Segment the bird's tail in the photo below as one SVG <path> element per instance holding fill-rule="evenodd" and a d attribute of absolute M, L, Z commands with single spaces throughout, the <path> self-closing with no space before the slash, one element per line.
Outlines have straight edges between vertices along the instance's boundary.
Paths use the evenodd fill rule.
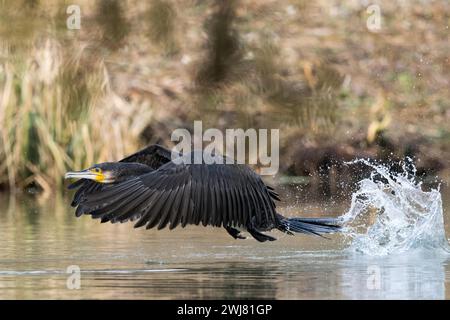
<path fill-rule="evenodd" d="M 298 233 L 311 234 L 321 236 L 323 234 L 336 233 L 342 231 L 342 220 L 339 218 L 301 218 L 297 217 L 291 218 L 281 217 L 281 223 L 280 230 L 287 232 L 294 232 Z"/>

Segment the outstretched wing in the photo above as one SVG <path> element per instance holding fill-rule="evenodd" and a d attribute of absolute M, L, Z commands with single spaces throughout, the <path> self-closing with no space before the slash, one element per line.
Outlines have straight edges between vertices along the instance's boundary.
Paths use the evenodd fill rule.
<path fill-rule="evenodd" d="M 251 222 L 261 225 L 274 223 L 277 219 L 274 200 L 279 200 L 277 195 L 272 188 L 266 186 L 261 179 L 255 172 L 245 165 L 195 164 L 176 164 L 171 162 L 154 171 L 118 184 L 106 187 L 100 192 L 87 195 L 81 204 L 93 218 L 100 218 L 102 222 L 120 222 L 139 219 L 134 227 L 144 226 L 148 229 L 157 226 L 160 230 L 168 225 L 171 230 L 179 225 L 183 227 L 189 224 L 198 224 L 218 226 L 246 226 Z"/>
<path fill-rule="evenodd" d="M 144 164 L 150 167 L 155 170 L 161 166 L 171 161 L 171 151 L 157 144 L 154 144 L 143 149 L 119 161 L 127 163 L 135 162 Z"/>
<path fill-rule="evenodd" d="M 166 163 L 171 161 L 171 151 L 159 145 L 155 144 L 156 145 L 151 145 L 119 161 L 129 163 L 135 162 L 147 165 L 156 170 L 158 168 L 162 165 Z M 86 194 L 94 193 L 100 191 L 104 186 L 103 184 L 95 182 L 96 181 L 85 179 L 81 179 L 73 183 L 68 186 L 69 189 L 74 189 L 78 188 L 74 196 L 71 206 L 75 207 L 79 205 Z M 77 212 L 77 216 L 81 215 L 81 207 Z"/>

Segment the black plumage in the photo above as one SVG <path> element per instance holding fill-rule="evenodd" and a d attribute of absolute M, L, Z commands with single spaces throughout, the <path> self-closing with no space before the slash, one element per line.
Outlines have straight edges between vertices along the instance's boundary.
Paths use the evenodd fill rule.
<path fill-rule="evenodd" d="M 162 229 L 166 227 L 173 229 L 179 226 L 184 227 L 189 224 L 219 227 L 223 227 L 235 238 L 243 238 L 240 234 L 241 230 L 248 231 L 258 242 L 276 239 L 261 232 L 277 229 L 287 233 L 298 232 L 318 235 L 339 231 L 339 220 L 331 218 L 286 218 L 276 212 L 276 202 L 281 200 L 272 187 L 266 185 L 258 174 L 246 165 L 234 164 L 191 164 L 185 160 L 194 158 L 194 153 L 183 157 L 184 161 L 172 161 L 170 151 L 159 145 L 152 145 L 115 163 L 98 164 L 89 169 L 79 172 L 69 172 L 66 177 L 82 177 L 70 185 L 71 189 L 78 188 L 71 203 L 76 208 L 76 216 L 86 214 L 105 222 L 124 222 L 130 220 L 136 221 L 135 227 L 157 228 Z"/>

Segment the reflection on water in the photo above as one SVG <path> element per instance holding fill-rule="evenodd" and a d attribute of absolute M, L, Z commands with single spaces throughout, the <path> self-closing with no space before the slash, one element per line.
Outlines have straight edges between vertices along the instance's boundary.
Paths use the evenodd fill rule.
<path fill-rule="evenodd" d="M 370 257 L 346 251 L 345 238 L 336 235 L 329 240 L 305 236 L 290 237 L 277 232 L 278 241 L 262 244 L 252 240 L 238 241 L 233 239 L 220 229 L 193 227 L 172 231 L 164 231 L 133 229 L 131 224 L 112 225 L 102 224 L 87 217 L 76 219 L 67 199 L 57 198 L 38 201 L 28 198 L 13 200 L 4 195 L 0 199 L 0 239 L 2 246 L 0 253 L 0 298 L 13 299 L 49 298 L 66 299 L 92 298 L 96 299 L 117 298 L 159 299 L 190 298 L 196 299 L 261 298 L 294 299 L 381 299 L 390 298 L 409 299 L 414 298 L 441 299 L 450 298 L 448 287 L 450 256 L 438 252 L 418 251 L 383 257 Z M 348 209 L 349 201 L 338 205 L 329 201 L 303 203 L 293 199 L 288 208 L 280 208 L 283 213 L 312 215 L 315 210 L 323 214 L 337 214 Z M 77 290 L 67 289 L 67 266 L 76 265 L 81 268 L 81 288 Z M 443 197 L 446 215 L 450 206 L 448 192 Z M 447 235 L 449 222 L 446 216 Z"/>

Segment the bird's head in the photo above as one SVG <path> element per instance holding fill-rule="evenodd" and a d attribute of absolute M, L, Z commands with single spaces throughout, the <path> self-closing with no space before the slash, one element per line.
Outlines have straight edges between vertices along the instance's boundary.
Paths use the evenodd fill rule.
<path fill-rule="evenodd" d="M 116 182 L 120 170 L 120 166 L 116 163 L 110 163 L 106 162 L 106 163 L 95 164 L 95 165 L 87 169 L 80 171 L 70 171 L 65 174 L 65 179 L 73 178 L 80 179 L 87 179 L 95 181 L 101 183 L 111 183 Z"/>
<path fill-rule="evenodd" d="M 138 163 L 110 162 L 103 163 L 97 164 L 89 168 L 81 171 L 76 171 L 68 172 L 64 175 L 66 179 L 72 178 L 81 179 L 87 179 L 95 181 L 99 183 L 115 183 L 123 181 L 128 179 L 134 177 L 153 171 L 152 168 L 146 165 Z"/>

